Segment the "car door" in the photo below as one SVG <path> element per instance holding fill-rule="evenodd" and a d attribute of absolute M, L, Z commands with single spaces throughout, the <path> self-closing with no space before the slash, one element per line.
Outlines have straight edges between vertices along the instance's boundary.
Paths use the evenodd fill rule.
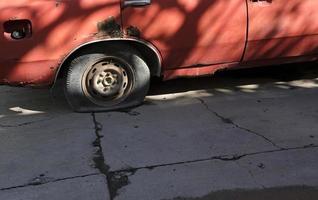
<path fill-rule="evenodd" d="M 317 0 L 248 0 L 249 26 L 248 40 L 246 52 L 244 59 L 245 61 L 292 57 L 304 55 L 318 54 L 318 11 L 317 13 L 318 4 Z"/>
<path fill-rule="evenodd" d="M 142 38 L 151 42 L 159 49 L 162 55 L 165 67 L 171 69 L 179 67 L 187 67 L 199 64 L 215 64 L 222 63 L 239 62 L 242 57 L 244 50 L 246 38 L 247 20 L 246 0 L 152 0 L 149 5 L 142 7 L 133 7 L 142 5 L 142 2 L 146 5 L 145 1 L 136 1 L 122 0 L 122 5 L 132 2 L 140 2 L 138 4 L 123 8 L 122 17 L 124 27 L 135 26 L 140 32 Z"/>
<path fill-rule="evenodd" d="M 22 80 L 18 82 L 28 82 L 31 78 L 35 80 L 52 78 L 52 74 L 57 67 L 61 59 L 84 40 L 97 32 L 97 23 L 106 19 L 110 16 L 120 18 L 120 0 L 61 0 L 57 1 L 51 0 L 13 0 L 11 1 L 0 1 L 0 81 L 11 82 L 15 82 L 15 80 Z"/>
<path fill-rule="evenodd" d="M 18 59 L 24 62 L 34 61 L 46 59 L 56 59 L 66 53 L 64 47 L 72 41 L 96 32 L 97 23 L 105 19 L 109 16 L 118 17 L 120 8 L 120 0 L 93 0 L 95 1 L 85 0 L 64 1 L 42 0 L 33 1 L 27 0 L 13 0 L 15 1 L 0 2 L 0 41 L 2 46 L 11 47 L 8 49 L 0 48 L 0 59 Z M 21 29 L 26 28 L 30 29 L 26 37 L 16 40 L 11 38 L 11 29 Z M 29 22 L 30 26 L 21 24 L 20 22 Z"/>

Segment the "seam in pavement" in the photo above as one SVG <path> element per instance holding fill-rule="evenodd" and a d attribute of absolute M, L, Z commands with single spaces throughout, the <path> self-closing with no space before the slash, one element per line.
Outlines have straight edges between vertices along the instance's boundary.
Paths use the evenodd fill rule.
<path fill-rule="evenodd" d="M 283 149 L 285 148 L 281 147 L 274 142 L 270 139 L 263 135 L 259 133 L 249 129 L 241 126 L 230 119 L 224 117 L 215 111 L 211 109 L 207 103 L 202 99 L 201 98 L 197 98 L 204 107 L 211 113 L 217 117 L 222 120 L 223 123 L 230 124 L 234 126 L 239 129 L 243 130 L 247 132 L 255 135 L 262 138 L 268 142 L 275 147 L 279 149 Z"/>
<path fill-rule="evenodd" d="M 194 160 L 177 162 L 171 163 L 162 164 L 146 166 L 142 167 L 132 168 L 122 169 L 108 172 L 114 174 L 120 174 L 124 172 L 135 174 L 138 170 L 145 169 L 152 170 L 159 167 L 163 167 L 176 165 L 189 164 L 201 162 L 216 160 L 225 161 L 227 162 L 232 161 L 236 161 L 241 159 L 245 157 L 257 155 L 272 153 L 289 151 L 296 150 L 311 149 L 318 148 L 318 145 L 310 144 L 312 145 L 307 145 L 305 146 L 288 148 L 271 150 L 255 152 L 238 155 L 229 155 L 217 156 L 206 158 L 198 159 Z"/>
<path fill-rule="evenodd" d="M 103 129 L 103 125 L 97 121 L 95 113 L 93 111 L 92 115 L 95 131 L 96 138 L 94 142 L 93 141 L 93 146 L 97 148 L 97 150 L 95 153 L 93 160 L 95 164 L 95 168 L 97 168 L 100 172 L 102 174 L 105 176 L 107 182 L 107 186 L 109 194 L 110 200 L 113 200 L 116 195 L 117 197 L 117 192 L 118 188 L 114 188 L 113 185 L 112 181 L 112 177 L 109 171 L 110 168 L 107 164 L 106 166 L 105 158 L 103 152 L 103 148 L 101 144 L 101 138 L 103 138 L 103 135 L 100 133 Z"/>
<path fill-rule="evenodd" d="M 95 168 L 97 168 L 100 172 L 102 174 L 106 177 L 108 191 L 110 200 L 112 200 L 117 196 L 119 195 L 119 189 L 129 184 L 128 176 L 126 173 L 128 172 L 122 173 L 114 173 L 110 171 L 110 167 L 106 164 L 103 152 L 103 148 L 101 144 L 101 138 L 104 136 L 100 133 L 103 129 L 103 128 L 102 124 L 97 121 L 95 113 L 92 113 L 93 121 L 94 122 L 96 138 L 94 142 L 93 141 L 93 146 L 97 148 L 97 150 L 95 153 L 93 160 L 95 164 Z M 134 174 L 133 170 L 132 169 L 129 173 L 130 175 Z"/>
<path fill-rule="evenodd" d="M 142 167 L 134 168 L 130 168 L 112 171 L 109 170 L 109 166 L 106 165 L 102 149 L 101 142 L 101 138 L 103 137 L 100 133 L 102 126 L 96 119 L 95 113 L 92 113 L 96 137 L 96 140 L 92 143 L 98 149 L 95 154 L 94 160 L 96 168 L 98 168 L 101 173 L 94 173 L 83 175 L 62 178 L 56 179 L 48 179 L 41 182 L 35 182 L 22 185 L 15 186 L 4 188 L 0 188 L 0 191 L 4 191 L 14 189 L 47 184 L 62 181 L 93 176 L 102 174 L 106 176 L 107 184 L 110 195 L 111 200 L 118 195 L 117 190 L 126 185 L 129 184 L 128 176 L 135 174 L 138 170 L 142 169 L 146 169 L 151 170 L 160 167 L 187 164 L 216 160 L 226 161 L 226 162 L 239 160 L 245 157 L 256 155 L 287 151 L 309 149 L 318 148 L 318 145 L 312 144 L 304 146 L 298 147 L 286 148 L 248 153 L 239 155 L 235 154 L 233 155 L 229 155 L 217 156 L 206 158 L 194 160 L 163 164 L 146 166 Z"/>
<path fill-rule="evenodd" d="M 56 179 L 46 179 L 42 181 L 38 182 L 31 182 L 26 184 L 8 187 L 4 188 L 0 188 L 0 191 L 4 191 L 14 189 L 41 185 L 62 181 L 79 178 L 82 178 L 90 176 L 99 175 L 105 175 L 107 178 L 108 170 L 108 166 L 104 164 L 104 158 L 102 150 L 102 147 L 100 143 L 100 140 L 102 137 L 99 132 L 102 130 L 102 125 L 96 121 L 95 113 L 92 113 L 93 120 L 96 137 L 95 141 L 93 142 L 93 146 L 97 148 L 97 150 L 95 153 L 93 160 L 95 164 L 95 167 L 101 172 L 99 173 L 94 173 L 83 175 L 68 177 Z M 12 127 L 16 127 L 20 126 L 27 125 L 41 121 L 46 121 L 44 120 L 38 120 L 40 121 L 28 122 L 19 125 L 13 126 Z M 10 127 L 12 126 L 6 126 L 0 125 L 0 127 Z M 47 119 L 45 120 L 49 120 L 51 119 Z"/>
<path fill-rule="evenodd" d="M 5 191 L 15 189 L 27 187 L 34 186 L 38 186 L 47 184 L 52 183 L 64 181 L 74 179 L 83 178 L 91 176 L 100 175 L 100 173 L 92 173 L 90 174 L 82 175 L 67 177 L 55 179 L 48 180 L 44 182 L 38 183 L 31 183 L 20 185 L 3 188 L 0 188 L 0 191 Z"/>
<path fill-rule="evenodd" d="M 108 171 L 107 173 L 107 177 L 108 175 L 107 181 L 110 185 L 108 187 L 112 184 L 112 181 L 110 181 L 110 178 L 119 174 L 121 176 L 125 176 L 125 173 L 134 174 L 139 170 L 144 169 L 152 170 L 158 167 L 172 166 L 175 165 L 189 164 L 208 161 L 216 160 L 227 161 L 225 162 L 232 161 L 236 161 L 241 159 L 241 158 L 250 156 L 270 153 L 281 152 L 289 151 L 294 150 L 298 150 L 309 149 L 318 148 L 318 145 L 306 145 L 308 146 L 290 148 L 257 152 L 238 155 L 231 155 L 217 156 L 203 159 L 199 159 L 195 160 L 179 162 L 164 164 L 147 166 L 143 167 L 134 168 L 120 169 L 122 170 Z M 0 191 L 6 191 L 14 189 L 22 188 L 26 187 L 37 186 L 63 181 L 74 179 L 83 178 L 91 176 L 102 175 L 101 173 L 93 173 L 89 174 L 76 176 L 53 179 L 40 183 L 31 183 L 20 185 L 3 188 L 0 188 Z M 113 199 L 117 195 L 117 191 L 120 187 L 118 188 L 111 188 L 114 193 L 113 193 L 111 198 Z"/>
<path fill-rule="evenodd" d="M 38 120 L 27 122 L 22 123 L 14 125 L 8 125 L 0 124 L 0 127 L 7 128 L 12 128 L 25 126 L 40 122 L 47 121 L 49 121 L 55 118 L 53 117 L 51 118 Z"/>

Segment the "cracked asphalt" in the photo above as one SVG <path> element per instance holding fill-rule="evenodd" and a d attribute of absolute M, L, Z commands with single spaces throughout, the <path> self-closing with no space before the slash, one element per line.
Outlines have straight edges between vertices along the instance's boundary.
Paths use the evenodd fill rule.
<path fill-rule="evenodd" d="M 291 199 L 318 200 L 318 69 L 314 63 L 307 63 L 218 73 L 215 77 L 176 80 L 163 83 L 155 81 L 152 85 L 150 93 L 143 105 L 132 109 L 113 112 L 79 114 L 71 111 L 65 101 L 59 84 L 53 90 L 8 87 L 0 85 L 0 199 L 13 200 L 65 200 L 195 200 L 214 200 Z"/>

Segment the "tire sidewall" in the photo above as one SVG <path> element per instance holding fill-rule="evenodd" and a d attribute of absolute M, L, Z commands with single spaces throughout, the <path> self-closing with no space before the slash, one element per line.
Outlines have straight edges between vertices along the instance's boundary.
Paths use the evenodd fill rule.
<path fill-rule="evenodd" d="M 150 81 L 150 71 L 147 65 L 138 53 L 130 50 L 126 51 L 119 50 L 110 52 L 110 51 L 105 50 L 102 52 L 90 52 L 84 53 L 75 58 L 70 64 L 67 75 L 65 86 L 65 94 L 68 101 L 73 109 L 78 112 L 100 111 L 104 111 L 117 109 L 130 107 L 135 106 L 141 103 L 146 95 L 149 89 Z M 85 96 L 82 85 L 82 80 L 85 76 L 85 72 L 98 61 L 109 56 L 118 57 L 123 60 L 127 62 L 132 68 L 133 73 L 134 77 L 132 88 L 129 95 L 122 101 L 120 103 L 110 107 L 102 107 L 92 102 L 89 98 Z"/>

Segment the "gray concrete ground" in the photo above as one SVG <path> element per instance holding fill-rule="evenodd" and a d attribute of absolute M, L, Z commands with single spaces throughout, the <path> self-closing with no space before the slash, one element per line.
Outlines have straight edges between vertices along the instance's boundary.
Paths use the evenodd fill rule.
<path fill-rule="evenodd" d="M 240 200 L 259 199 L 318 199 L 318 68 L 313 64 L 300 64 L 288 66 L 278 66 L 269 68 L 227 72 L 223 72 L 212 78 L 187 79 L 153 84 L 149 95 L 143 105 L 133 109 L 117 112 L 79 114 L 71 111 L 63 98 L 61 88 L 50 91 L 42 89 L 16 88 L 0 85 L 0 199 L 11 200 L 55 199 L 62 200 L 106 200 L 110 199 L 123 200 L 181 200 L 236 199 Z"/>

